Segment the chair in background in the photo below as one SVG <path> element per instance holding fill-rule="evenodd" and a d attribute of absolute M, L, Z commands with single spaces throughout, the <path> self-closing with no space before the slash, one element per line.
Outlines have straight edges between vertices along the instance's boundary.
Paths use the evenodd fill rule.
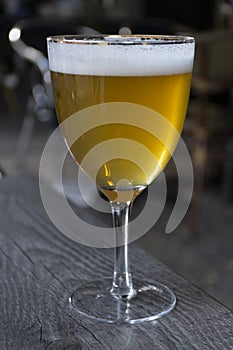
<path fill-rule="evenodd" d="M 227 181 L 224 187 L 225 195 L 230 186 L 230 174 L 232 167 L 232 153 L 228 140 L 232 140 L 233 136 L 233 103 L 232 99 L 233 85 L 233 29 L 224 30 L 208 31 L 196 34 L 196 54 L 192 86 L 192 96 L 189 113 L 194 123 L 192 130 L 193 143 L 191 150 L 194 169 L 195 181 L 193 197 L 189 217 L 191 230 L 194 234 L 198 233 L 200 226 L 200 216 L 205 177 L 212 178 L 221 177 L 223 182 Z"/>
<path fill-rule="evenodd" d="M 18 140 L 15 159 L 15 165 L 17 170 L 22 166 L 32 135 L 36 120 L 43 121 L 51 121 L 55 120 L 55 113 L 51 85 L 49 67 L 47 55 L 46 38 L 51 35 L 68 34 L 98 34 L 98 32 L 89 27 L 77 24 L 76 22 L 65 20 L 49 18 L 34 18 L 23 20 L 15 24 L 9 33 L 9 37 L 10 43 L 15 53 L 15 70 L 19 76 L 20 86 L 20 91 L 19 98 L 23 120 Z"/>

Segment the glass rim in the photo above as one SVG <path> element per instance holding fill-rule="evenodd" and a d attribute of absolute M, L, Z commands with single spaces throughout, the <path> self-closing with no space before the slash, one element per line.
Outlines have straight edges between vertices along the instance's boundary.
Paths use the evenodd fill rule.
<path fill-rule="evenodd" d="M 180 44 L 195 43 L 195 39 L 191 36 L 179 35 L 142 35 L 138 34 L 124 35 L 116 35 L 108 34 L 104 35 L 102 34 L 96 35 L 80 34 L 82 35 L 77 34 L 71 35 L 62 35 L 49 36 L 46 41 L 49 42 L 64 44 L 101 45 L 125 45 L 123 46 L 132 45 L 157 45 Z"/>

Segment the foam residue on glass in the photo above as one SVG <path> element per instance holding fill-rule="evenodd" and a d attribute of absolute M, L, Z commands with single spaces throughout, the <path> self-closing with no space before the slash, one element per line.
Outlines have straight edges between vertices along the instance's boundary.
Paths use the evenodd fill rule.
<path fill-rule="evenodd" d="M 167 37 L 167 40 L 162 37 L 148 37 L 132 36 L 121 37 L 113 35 L 111 36 L 84 37 L 81 39 L 74 36 L 59 37 L 55 40 L 48 40 L 48 52 L 51 70 L 57 72 L 71 74 L 107 76 L 145 76 L 162 75 L 179 74 L 191 72 L 193 64 L 194 40 L 191 38 L 185 40 L 183 37 Z"/>

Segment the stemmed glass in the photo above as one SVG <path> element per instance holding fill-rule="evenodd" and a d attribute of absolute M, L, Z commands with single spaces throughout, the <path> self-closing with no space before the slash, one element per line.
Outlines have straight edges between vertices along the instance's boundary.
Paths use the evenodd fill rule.
<path fill-rule="evenodd" d="M 124 36 L 110 35 L 88 36 L 70 36 L 62 35 L 48 38 L 48 50 L 53 89 L 57 114 L 65 140 L 72 155 L 82 170 L 88 174 L 96 183 L 97 187 L 107 198 L 110 202 L 115 230 L 114 265 L 113 279 L 105 279 L 87 282 L 75 290 L 71 297 L 71 302 L 78 312 L 93 319 L 110 323 L 121 322 L 137 323 L 156 319 L 168 313 L 175 307 L 176 297 L 169 288 L 155 281 L 133 281 L 130 271 L 128 251 L 128 231 L 131 207 L 134 200 L 158 175 L 165 167 L 175 148 L 182 129 L 188 102 L 194 53 L 194 39 L 190 37 L 176 36 L 136 35 Z M 75 117 L 75 124 L 71 127 L 65 122 Z"/>

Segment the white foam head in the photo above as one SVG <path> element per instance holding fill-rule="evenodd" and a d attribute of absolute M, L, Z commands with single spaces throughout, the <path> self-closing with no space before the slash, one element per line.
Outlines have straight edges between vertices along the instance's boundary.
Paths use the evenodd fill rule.
<path fill-rule="evenodd" d="M 134 45 L 131 37 L 131 44 L 126 40 L 120 42 L 120 45 L 111 44 L 111 38 L 116 40 L 116 36 L 109 36 L 107 43 L 105 39 L 100 41 L 99 45 L 97 41 L 95 43 L 83 44 L 72 38 L 64 40 L 56 41 L 48 40 L 48 52 L 50 67 L 52 71 L 69 74 L 113 76 L 134 76 L 165 75 L 187 73 L 192 71 L 194 54 L 194 41 L 190 40 L 188 42 L 178 43 L 168 42 L 155 45 L 153 41 L 141 42 Z"/>

